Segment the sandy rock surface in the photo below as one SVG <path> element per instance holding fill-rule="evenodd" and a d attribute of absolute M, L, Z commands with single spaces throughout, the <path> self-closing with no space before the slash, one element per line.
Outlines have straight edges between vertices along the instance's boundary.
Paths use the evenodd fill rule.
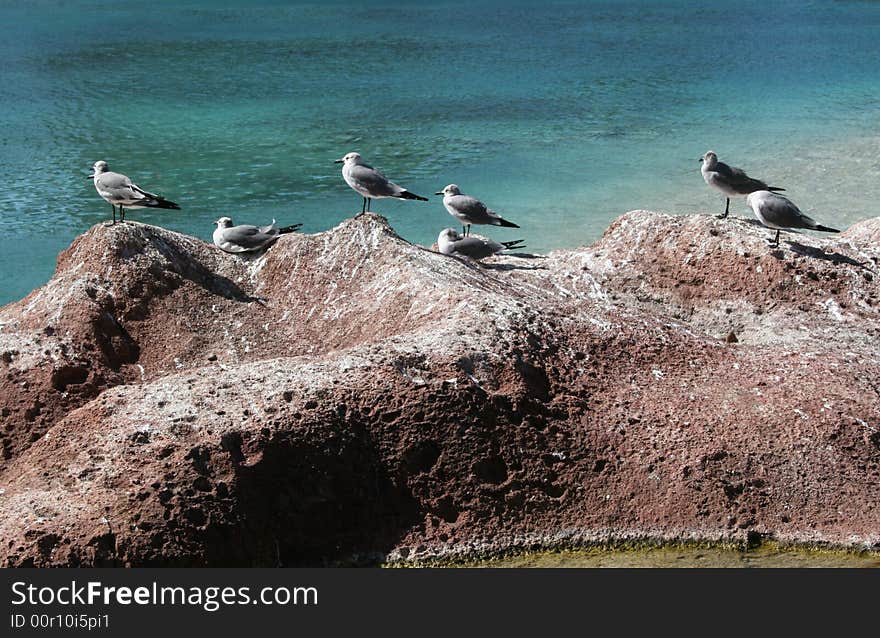
<path fill-rule="evenodd" d="M 262 257 L 231 256 L 200 240 L 138 223 L 93 227 L 61 254 L 51 282 L 0 311 L 0 560 L 7 565 L 304 565 L 380 559 L 405 560 L 604 540 L 645 539 L 735 540 L 758 535 L 786 541 L 880 547 L 880 254 L 877 219 L 862 222 L 838 236 L 784 235 L 779 251 L 767 247 L 768 231 L 748 221 L 634 211 L 619 218 L 595 245 L 536 258 L 505 256 L 473 264 L 406 243 L 379 216 L 367 215 L 317 235 L 286 234 Z"/>

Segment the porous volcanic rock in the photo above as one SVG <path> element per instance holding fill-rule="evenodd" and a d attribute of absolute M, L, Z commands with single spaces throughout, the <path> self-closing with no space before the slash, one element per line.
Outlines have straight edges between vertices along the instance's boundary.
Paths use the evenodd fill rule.
<path fill-rule="evenodd" d="M 538 258 L 505 255 L 477 265 L 406 243 L 377 215 L 364 215 L 318 235 L 286 234 L 264 256 L 231 256 L 200 240 L 138 223 L 93 227 L 60 255 L 53 280 L 0 312 L 0 411 L 3 458 L 0 468 L 0 554 L 4 565 L 310 565 L 365 560 L 412 560 L 546 546 L 622 540 L 738 540 L 760 536 L 787 541 L 862 547 L 880 547 L 880 292 L 875 219 L 835 236 L 786 235 L 780 249 L 767 247 L 768 231 L 745 220 L 635 212 L 621 216 L 595 245 Z"/>

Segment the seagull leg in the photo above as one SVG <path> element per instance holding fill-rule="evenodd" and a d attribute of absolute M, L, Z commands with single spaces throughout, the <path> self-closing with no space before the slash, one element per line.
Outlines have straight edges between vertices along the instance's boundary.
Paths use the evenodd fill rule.
<path fill-rule="evenodd" d="M 781 230 L 777 229 L 776 234 L 774 240 L 768 240 L 771 246 L 775 247 L 773 248 L 778 248 L 779 246 L 780 231 Z"/>
<path fill-rule="evenodd" d="M 466 236 L 466 228 L 464 224 L 462 226 L 462 236 Z"/>
<path fill-rule="evenodd" d="M 367 198 L 367 212 L 370 212 L 371 204 L 371 199 L 373 198 Z"/>
<path fill-rule="evenodd" d="M 112 225 L 115 225 L 116 223 L 116 206 L 113 204 L 111 204 L 111 207 L 113 212 L 113 216 Z"/>
<path fill-rule="evenodd" d="M 366 211 L 366 207 L 367 199 L 365 196 L 363 199 L 362 211 L 354 217 L 356 219 L 363 215 Z"/>
<path fill-rule="evenodd" d="M 725 219 L 729 214 L 729 208 L 730 198 L 726 198 L 726 205 L 725 212 L 722 214 L 717 216 L 718 219 Z"/>
<path fill-rule="evenodd" d="M 120 209 L 120 221 L 123 222 L 125 221 L 125 211 L 122 204 L 119 205 Z"/>

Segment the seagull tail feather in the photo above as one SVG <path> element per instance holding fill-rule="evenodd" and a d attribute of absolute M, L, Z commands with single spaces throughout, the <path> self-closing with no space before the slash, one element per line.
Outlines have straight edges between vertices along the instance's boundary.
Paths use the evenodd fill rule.
<path fill-rule="evenodd" d="M 521 239 L 517 240 L 503 242 L 499 242 L 508 250 L 513 249 L 519 249 L 526 248 L 526 246 L 523 242 L 526 240 Z"/>
<path fill-rule="evenodd" d="M 520 228 L 521 227 L 516 224 L 508 221 L 504 219 L 499 217 L 496 225 L 504 227 L 516 228 Z"/>
<path fill-rule="evenodd" d="M 156 197 L 145 203 L 147 206 L 153 208 L 157 208 L 179 210 L 182 208 L 179 205 L 172 201 L 162 198 Z"/>
<path fill-rule="evenodd" d="M 813 230 L 832 233 L 838 233 L 841 232 L 837 229 L 821 225 L 822 224 L 817 224 L 813 229 Z"/>
<path fill-rule="evenodd" d="M 294 232 L 298 230 L 302 225 L 301 223 L 297 223 L 289 226 L 283 227 L 279 229 L 279 234 L 285 234 Z"/>
<path fill-rule="evenodd" d="M 419 196 L 406 190 L 404 190 L 397 196 L 401 199 L 415 200 L 424 201 L 429 201 L 427 198 Z"/>
<path fill-rule="evenodd" d="M 765 190 L 767 190 L 773 192 L 781 192 L 787 190 L 784 188 L 772 186 L 768 186 Z"/>

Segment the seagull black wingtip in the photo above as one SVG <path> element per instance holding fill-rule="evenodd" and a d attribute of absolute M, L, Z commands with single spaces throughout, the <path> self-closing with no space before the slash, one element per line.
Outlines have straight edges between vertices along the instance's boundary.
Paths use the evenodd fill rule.
<path fill-rule="evenodd" d="M 427 198 L 417 195 L 408 191 L 404 191 L 398 196 L 402 199 L 414 200 L 423 201 L 429 201 Z"/>
<path fill-rule="evenodd" d="M 169 200 L 161 199 L 157 199 L 148 203 L 147 206 L 152 208 L 156 208 L 177 210 L 181 210 L 181 207 L 176 203 Z"/>

